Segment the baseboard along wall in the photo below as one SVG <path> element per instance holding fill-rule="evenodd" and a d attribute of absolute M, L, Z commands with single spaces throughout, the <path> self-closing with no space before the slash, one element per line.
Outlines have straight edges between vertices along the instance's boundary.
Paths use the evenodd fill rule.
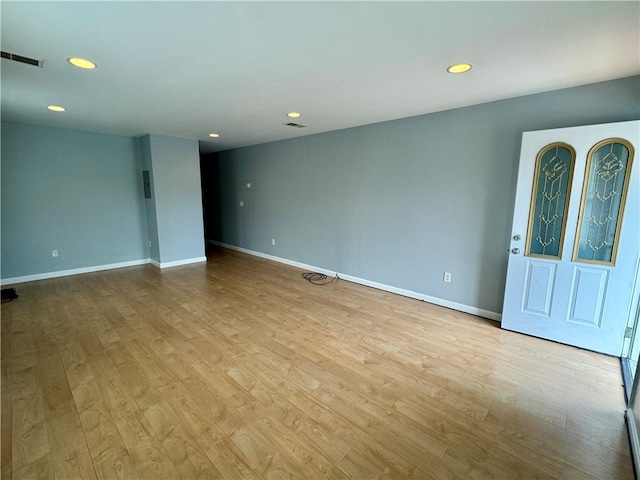
<path fill-rule="evenodd" d="M 496 321 L 501 321 L 501 314 L 471 306 L 466 305 L 408 290 L 333 271 L 318 267 L 244 248 L 212 240 L 206 240 L 210 244 L 215 245 L 302 269 L 320 273 L 330 276 L 337 276 L 344 280 L 426 302 Z M 161 269 L 201 262 L 206 262 L 207 258 L 205 256 L 169 262 L 158 262 L 152 259 L 146 259 L 73 269 L 16 277 L 0 279 L 0 285 L 3 286 L 40 280 L 94 272 L 118 268 L 141 265 L 150 263 Z"/>
<path fill-rule="evenodd" d="M 61 277 L 81 274 L 126 267 L 142 265 L 150 263 L 150 259 L 145 259 L 109 264 L 56 271 L 48 272 L 37 274 L 15 277 L 6 278 L 0 279 L 0 285 L 4 286 L 14 284 L 34 281 Z"/>
<path fill-rule="evenodd" d="M 330 276 L 337 276 L 341 279 L 355 283 L 426 302 L 458 311 L 478 316 L 499 322 L 501 321 L 501 314 L 471 306 L 466 305 L 404 289 L 337 272 L 287 259 L 240 247 L 212 240 L 207 240 L 208 244 L 214 245 L 292 266 L 310 271 L 321 273 Z"/>
<path fill-rule="evenodd" d="M 198 257 L 169 262 L 158 262 L 149 258 L 138 260 L 80 268 L 56 271 L 30 275 L 0 279 L 0 285 L 3 286 L 54 278 L 81 274 L 120 268 L 149 264 L 149 263 L 161 269 L 177 266 L 191 264 L 201 262 L 206 262 L 206 256 Z"/>

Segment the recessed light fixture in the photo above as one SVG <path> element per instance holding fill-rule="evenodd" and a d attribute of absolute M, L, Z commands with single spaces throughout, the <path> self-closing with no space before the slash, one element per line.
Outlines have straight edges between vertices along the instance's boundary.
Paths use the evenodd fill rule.
<path fill-rule="evenodd" d="M 72 57 L 67 59 L 68 62 L 73 65 L 80 68 L 87 69 L 94 69 L 98 66 L 96 64 L 86 59 L 81 58 L 77 57 Z"/>
<path fill-rule="evenodd" d="M 467 71 L 471 70 L 472 66 L 471 64 L 465 63 L 460 63 L 458 64 L 454 64 L 447 68 L 447 72 L 454 74 L 467 72 Z"/>
<path fill-rule="evenodd" d="M 289 112 L 287 115 L 288 117 L 293 118 L 297 118 L 301 117 L 301 113 L 297 112 Z"/>
<path fill-rule="evenodd" d="M 209 136 L 213 138 L 217 138 L 221 136 L 217 133 L 210 133 Z"/>
<path fill-rule="evenodd" d="M 56 112 L 63 112 L 67 110 L 63 107 L 54 105 L 51 105 L 47 106 L 47 108 L 48 110 Z"/>

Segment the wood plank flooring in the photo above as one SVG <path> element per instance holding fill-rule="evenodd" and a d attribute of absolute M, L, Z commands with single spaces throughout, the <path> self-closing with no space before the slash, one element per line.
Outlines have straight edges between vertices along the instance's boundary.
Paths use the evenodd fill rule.
<path fill-rule="evenodd" d="M 405 478 L 446 479 L 633 479 L 633 471 L 623 414 L 625 409 L 618 359 L 501 330 L 495 322 L 339 280 L 325 286 L 315 286 L 301 278 L 301 270 L 220 248 L 209 255 L 209 262 L 163 270 L 148 265 L 17 285 L 19 299 L 2 305 L 1 467 L 3 479 L 142 478 L 148 479 Z"/>

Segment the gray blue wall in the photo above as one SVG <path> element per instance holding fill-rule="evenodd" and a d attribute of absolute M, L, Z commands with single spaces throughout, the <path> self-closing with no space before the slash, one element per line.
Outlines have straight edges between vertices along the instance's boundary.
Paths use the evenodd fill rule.
<path fill-rule="evenodd" d="M 3 122 L 1 136 L 1 265 L 0 276 L 4 279 L 74 269 L 148 259 L 146 214 L 143 199 L 139 140 L 134 138 Z M 51 254 L 53 249 L 59 250 L 59 258 L 53 258 Z"/>
<path fill-rule="evenodd" d="M 222 152 L 204 159 L 217 165 L 210 177 L 204 179 L 205 188 L 218 189 L 217 226 L 207 230 L 220 233 L 213 240 L 492 312 L 501 312 L 521 135 L 525 131 L 640 119 L 640 76 L 618 80 L 517 98 L 438 113 Z M 452 272 L 452 284 L 442 282 L 444 271 Z M 243 188 L 246 181 L 251 183 L 251 189 Z"/>
<path fill-rule="evenodd" d="M 157 234 L 150 234 L 152 241 L 152 258 L 162 264 L 193 259 L 203 259 L 205 254 L 200 171 L 200 163 L 197 140 L 154 135 L 147 135 L 141 139 L 145 169 L 150 169 L 152 176 L 152 200 L 146 203 L 152 207 L 149 211 L 149 231 L 152 232 L 155 226 Z M 157 250 L 158 260 L 153 256 Z"/>
<path fill-rule="evenodd" d="M 160 257 L 156 207 L 155 200 L 156 196 L 153 178 L 153 168 L 151 146 L 151 135 L 146 135 L 140 139 L 142 166 L 143 170 L 149 171 L 150 181 L 150 188 L 151 198 L 144 199 L 147 215 L 147 225 L 149 245 L 149 255 L 150 259 L 158 263 L 161 261 Z"/>
<path fill-rule="evenodd" d="M 1 136 L 1 238 L 0 277 L 4 282 L 19 281 L 130 264 L 145 263 L 151 259 L 161 266 L 205 260 L 201 189 L 198 145 L 196 140 L 148 135 L 142 139 L 7 122 L 3 122 Z M 152 199 L 145 201 L 142 177 L 143 168 L 152 172 Z M 53 259 L 51 252 L 58 249 L 59 257 Z"/>

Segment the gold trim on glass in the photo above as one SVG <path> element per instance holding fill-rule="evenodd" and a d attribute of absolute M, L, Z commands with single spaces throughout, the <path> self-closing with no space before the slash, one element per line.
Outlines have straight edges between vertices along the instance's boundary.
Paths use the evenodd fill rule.
<path fill-rule="evenodd" d="M 599 142 L 592 147 L 588 153 L 579 212 L 578 221 L 573 250 L 572 261 L 581 263 L 592 264 L 615 266 L 619 241 L 620 233 L 622 226 L 627 194 L 630 181 L 634 154 L 634 148 L 630 142 L 621 138 L 609 138 Z M 594 153 L 604 145 L 620 143 L 628 149 L 628 157 L 622 191 L 611 255 L 611 260 L 607 261 L 578 258 L 582 228 L 589 185 L 591 178 L 591 169 Z"/>
<path fill-rule="evenodd" d="M 532 189 L 530 205 L 530 209 L 525 250 L 525 256 L 530 257 L 553 259 L 561 260 L 562 256 L 568 209 L 571 191 L 576 154 L 574 148 L 570 145 L 563 142 L 555 142 L 542 148 L 537 155 L 534 170 L 534 179 Z M 540 175 L 539 176 L 540 164 L 545 153 L 554 148 L 560 147 L 568 150 L 571 156 L 566 195 L 565 194 L 564 211 L 559 239 L 558 255 L 549 255 L 545 254 L 531 253 L 531 238 L 533 235 L 534 219 L 536 208 L 536 200 Z"/>

